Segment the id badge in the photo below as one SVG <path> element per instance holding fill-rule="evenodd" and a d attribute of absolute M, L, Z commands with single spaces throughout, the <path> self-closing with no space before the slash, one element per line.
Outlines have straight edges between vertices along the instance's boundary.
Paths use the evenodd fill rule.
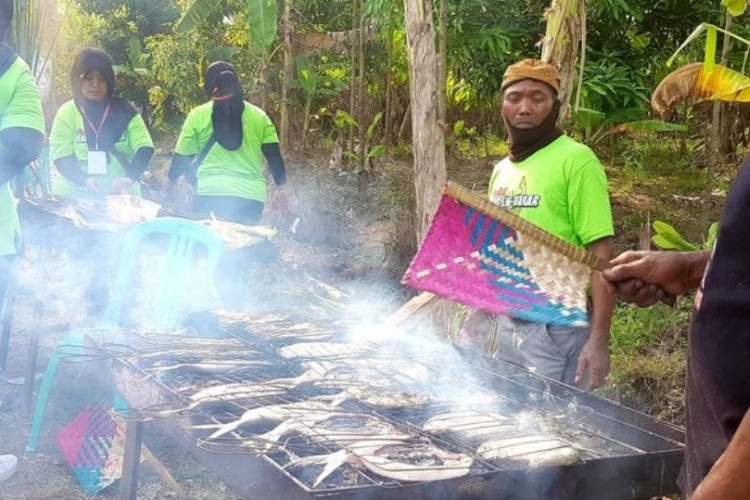
<path fill-rule="evenodd" d="M 107 151 L 89 150 L 87 158 L 88 170 L 88 175 L 107 175 Z"/>

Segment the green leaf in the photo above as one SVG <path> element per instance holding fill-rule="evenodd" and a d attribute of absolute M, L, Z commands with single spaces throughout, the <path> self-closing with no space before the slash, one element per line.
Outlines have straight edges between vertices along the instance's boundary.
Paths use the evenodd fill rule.
<path fill-rule="evenodd" d="M 368 141 L 372 139 L 374 132 L 375 129 L 378 124 L 382 118 L 384 113 L 380 112 L 379 111 L 374 117 L 366 132 L 366 137 Z"/>
<path fill-rule="evenodd" d="M 708 26 L 707 31 L 704 60 L 704 71 L 706 75 L 710 74 L 712 72 L 715 65 L 715 60 L 717 44 L 717 32 L 714 26 Z"/>
<path fill-rule="evenodd" d="M 214 47 L 216 48 L 209 49 L 206 53 L 206 60 L 210 63 L 217 61 L 228 61 L 234 56 L 240 53 L 241 49 L 237 47 Z"/>
<path fill-rule="evenodd" d="M 181 32 L 187 32 L 204 22 L 220 3 L 215 0 L 195 0 L 188 8 L 183 16 L 178 22 L 175 28 L 176 31 Z"/>
<path fill-rule="evenodd" d="M 707 249 L 713 249 L 715 244 L 718 232 L 719 226 L 719 222 L 714 222 L 709 228 L 707 234 L 707 238 L 704 247 Z"/>
<path fill-rule="evenodd" d="M 656 220 L 652 225 L 656 234 L 652 238 L 652 240 L 657 247 L 670 250 L 673 249 L 684 251 L 689 251 L 696 250 L 696 246 L 689 243 L 670 225 L 664 222 Z"/>
<path fill-rule="evenodd" d="M 737 17 L 743 14 L 745 10 L 746 6 L 746 0 L 721 0 L 721 6 L 726 8 L 731 16 Z"/>
<path fill-rule="evenodd" d="M 277 31 L 277 4 L 276 0 L 247 0 L 247 17 L 251 32 L 251 39 L 255 47 L 263 51 L 269 48 L 273 43 L 276 37 Z"/>
<path fill-rule="evenodd" d="M 337 110 L 334 119 L 334 123 L 337 128 L 342 128 L 346 126 L 346 125 L 350 125 L 355 127 L 359 127 L 359 126 L 355 119 L 347 112 L 343 110 Z"/>
<path fill-rule="evenodd" d="M 386 151 L 386 149 L 384 145 L 377 145 L 371 149 L 367 154 L 366 156 L 368 159 L 378 157 L 383 155 Z"/>

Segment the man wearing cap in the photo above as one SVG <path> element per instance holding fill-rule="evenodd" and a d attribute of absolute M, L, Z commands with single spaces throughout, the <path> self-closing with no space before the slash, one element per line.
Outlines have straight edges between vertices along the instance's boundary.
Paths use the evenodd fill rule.
<path fill-rule="evenodd" d="M 556 126 L 560 107 L 557 97 L 560 84 L 559 74 L 556 68 L 539 60 L 527 59 L 507 67 L 502 84 L 502 116 L 509 138 L 509 154 L 495 166 L 491 176 L 488 193 L 491 200 L 502 207 L 513 211 L 549 232 L 577 246 L 585 248 L 607 261 L 611 259 L 613 228 L 606 176 L 602 165 L 590 149 L 567 136 Z M 578 384 L 591 389 L 602 386 L 609 371 L 608 339 L 615 298 L 598 273 L 594 271 L 591 281 L 592 312 L 589 328 L 534 323 L 473 310 L 468 314 L 457 343 L 489 352 L 502 360 L 522 366 L 532 372 L 570 384 Z"/>
<path fill-rule="evenodd" d="M 41 100 L 32 75 L 27 65 L 6 42 L 6 36 L 11 33 L 11 23 L 14 12 L 14 0 L 0 0 L 0 306 L 4 303 L 10 270 L 20 245 L 20 225 L 9 181 L 21 172 L 28 163 L 36 158 L 43 144 L 44 128 Z M 0 482 L 12 477 L 17 467 L 18 461 L 14 455 L 0 455 Z"/>

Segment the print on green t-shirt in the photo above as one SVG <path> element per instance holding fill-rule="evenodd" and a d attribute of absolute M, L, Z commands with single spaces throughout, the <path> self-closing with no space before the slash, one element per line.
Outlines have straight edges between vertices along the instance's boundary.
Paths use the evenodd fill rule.
<path fill-rule="evenodd" d="M 207 196 L 233 196 L 265 202 L 266 196 L 266 181 L 263 171 L 263 158 L 261 148 L 263 144 L 278 143 L 277 130 L 268 116 L 259 108 L 246 102 L 242 117 L 243 132 L 242 145 L 236 150 L 230 151 L 221 146 L 218 142 L 213 145 L 198 168 L 196 194 Z M 174 153 L 190 156 L 199 155 L 214 133 L 211 118 L 213 102 L 208 102 L 192 110 L 184 122 Z"/>
<path fill-rule="evenodd" d="M 496 165 L 491 176 L 488 194 L 490 200 L 504 208 L 515 211 L 524 218 L 551 233 L 569 242 L 582 247 L 597 240 L 614 234 L 606 177 L 603 167 L 594 154 L 588 147 L 566 136 L 562 136 L 521 162 L 513 162 L 507 157 Z"/>

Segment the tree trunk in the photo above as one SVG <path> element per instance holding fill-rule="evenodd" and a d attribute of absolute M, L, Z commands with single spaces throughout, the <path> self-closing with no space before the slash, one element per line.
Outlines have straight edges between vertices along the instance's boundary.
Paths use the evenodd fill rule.
<path fill-rule="evenodd" d="M 724 157 L 721 145 L 722 123 L 721 119 L 723 104 L 721 101 L 715 101 L 712 106 L 712 119 L 709 145 L 710 143 L 710 157 L 708 158 L 706 172 L 706 188 L 704 194 L 704 206 L 709 206 L 711 199 L 714 186 L 714 175 L 717 167 L 721 164 Z M 726 66 L 728 62 L 729 51 L 731 38 L 725 34 L 723 37 L 723 43 L 720 62 L 721 65 Z M 700 225 L 702 233 L 705 234 L 711 222 L 709 221 L 708 210 L 703 210 L 700 219 Z M 729 33 L 732 23 L 732 17 L 726 9 L 724 13 L 725 17 L 724 29 Z"/>
<path fill-rule="evenodd" d="M 561 79 L 561 85 L 558 97 L 561 103 L 560 120 L 565 121 L 570 117 L 570 101 L 572 90 L 579 44 L 584 27 L 581 14 L 585 10 L 584 0 L 552 0 L 551 4 L 545 13 L 545 18 L 547 23 L 545 36 L 543 40 L 541 59 L 559 68 Z"/>
<path fill-rule="evenodd" d="M 384 143 L 387 147 L 391 145 L 391 138 L 393 125 L 392 106 L 392 99 L 393 91 L 392 86 L 393 40 L 394 31 L 389 27 L 387 39 L 387 61 L 386 84 L 385 106 L 384 119 Z"/>
<path fill-rule="evenodd" d="M 280 124 L 280 140 L 282 151 L 287 154 L 290 149 L 290 120 L 291 106 L 289 100 L 289 90 L 294 78 L 293 71 L 292 56 L 293 58 L 292 35 L 293 29 L 291 17 L 292 5 L 293 0 L 285 0 L 282 23 L 283 27 L 284 45 L 284 77 L 282 87 L 282 100 Z"/>
<path fill-rule="evenodd" d="M 432 2 L 420 0 L 404 0 L 407 38 L 407 49 L 410 83 L 410 99 L 412 111 L 412 139 L 414 155 L 417 224 L 417 239 L 421 242 L 429 226 L 431 218 L 439 203 L 441 186 L 446 182 L 445 152 L 443 131 L 438 124 L 437 95 L 439 91 L 437 81 L 437 64 L 435 46 L 435 33 L 433 22 Z"/>
<path fill-rule="evenodd" d="M 447 70 L 447 19 L 446 0 L 440 0 L 439 5 L 439 30 L 437 56 L 437 79 L 438 93 L 437 97 L 438 119 L 445 128 L 446 112 L 447 105 L 446 100 Z"/>
<path fill-rule="evenodd" d="M 366 137 L 367 121 L 364 96 L 365 78 L 365 63 L 364 44 L 365 18 L 362 0 L 358 0 L 360 17 L 359 15 L 358 54 L 358 70 L 357 93 L 357 108 L 359 115 L 355 118 L 359 124 L 358 136 L 359 148 L 359 167 L 364 168 L 368 167 L 365 162 L 366 160 L 365 156 L 367 152 Z"/>
<path fill-rule="evenodd" d="M 352 23 L 352 40 L 350 54 L 350 106 L 349 113 L 354 118 L 358 117 L 356 96 L 357 90 L 357 64 L 359 29 L 359 10 L 360 0 L 354 0 L 353 4 Z M 351 151 L 355 151 L 355 127 L 350 124 L 349 129 L 347 150 Z"/>

